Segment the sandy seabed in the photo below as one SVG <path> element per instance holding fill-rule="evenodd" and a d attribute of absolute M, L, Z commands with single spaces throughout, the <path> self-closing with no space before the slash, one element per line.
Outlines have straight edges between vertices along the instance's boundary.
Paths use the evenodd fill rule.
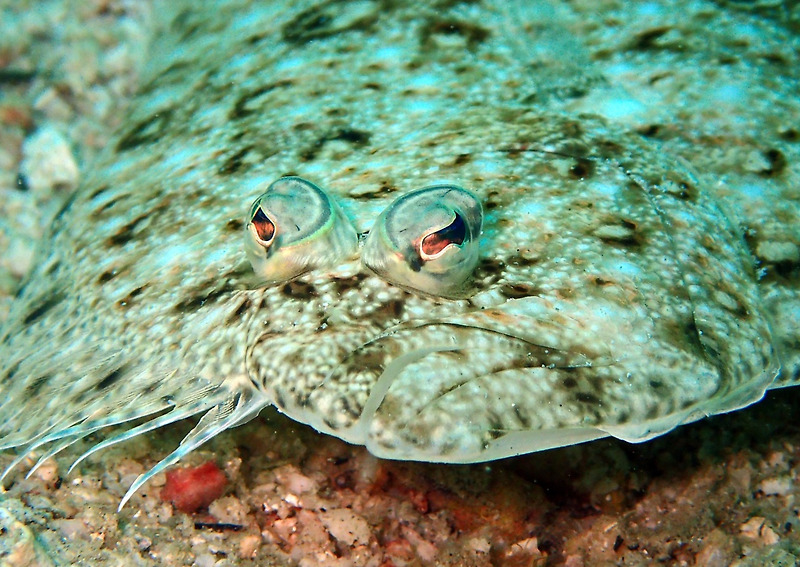
<path fill-rule="evenodd" d="M 269 412 L 245 426 L 222 435 L 185 459 L 185 466 L 214 460 L 230 479 L 225 495 L 197 514 L 179 512 L 158 496 L 165 477 L 159 474 L 118 513 L 117 505 L 131 482 L 175 447 L 192 424 L 182 423 L 95 454 L 67 475 L 70 462 L 102 437 L 93 435 L 46 462 L 28 480 L 23 477 L 36 458 L 23 462 L 0 497 L 0 565 L 329 565 L 334 566 L 481 565 L 627 565 L 784 566 L 800 564 L 800 488 L 796 464 L 800 456 L 800 428 L 795 420 L 800 394 L 791 389 L 771 392 L 765 401 L 748 409 L 688 426 L 644 445 L 608 440 L 481 465 L 453 466 L 381 461 L 354 447 Z M 136 87 L 153 13 L 151 2 L 118 0 L 17 2 L 0 2 L 0 318 L 5 318 L 39 240 L 46 238 L 49 219 L 117 126 Z M 9 464 L 14 455 L 2 453 L 0 465 Z"/>

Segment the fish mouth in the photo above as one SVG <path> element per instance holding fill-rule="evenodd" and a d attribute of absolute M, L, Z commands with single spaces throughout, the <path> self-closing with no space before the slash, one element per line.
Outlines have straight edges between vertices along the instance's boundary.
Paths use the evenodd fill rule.
<path fill-rule="evenodd" d="M 721 378 L 717 367 L 684 348 L 658 337 L 655 323 L 646 312 L 613 304 L 556 301 L 540 297 L 528 297 L 493 308 L 430 321 L 410 321 L 390 329 L 349 352 L 300 404 L 277 405 L 287 415 L 351 443 L 365 445 L 371 453 L 382 458 L 449 463 L 482 462 L 611 436 L 633 442 L 644 441 L 715 411 Z M 763 387 L 758 385 L 731 394 L 744 406 L 762 397 Z"/>

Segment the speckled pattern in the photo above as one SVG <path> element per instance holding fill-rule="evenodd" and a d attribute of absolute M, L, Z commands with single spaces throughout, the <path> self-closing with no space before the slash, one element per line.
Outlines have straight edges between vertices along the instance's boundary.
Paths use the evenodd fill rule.
<path fill-rule="evenodd" d="M 634 25 L 620 16 L 605 28 L 588 25 L 577 2 L 571 11 L 542 2 L 306 2 L 253 7 L 230 1 L 203 12 L 179 12 L 154 46 L 150 81 L 145 83 L 126 126 L 54 220 L 46 245 L 3 330 L 0 363 L 2 447 L 63 446 L 104 426 L 169 411 L 139 426 L 141 431 L 209 411 L 164 467 L 216 434 L 273 404 L 293 418 L 388 457 L 449 462 L 488 460 L 610 435 L 638 442 L 691 420 L 741 407 L 760 399 L 783 365 L 781 385 L 797 380 L 797 363 L 797 122 L 784 118 L 767 133 L 755 132 L 768 108 L 750 102 L 767 87 L 748 83 L 722 90 L 733 109 L 747 108 L 745 126 L 734 135 L 729 124 L 715 126 L 709 115 L 726 116 L 705 89 L 682 76 L 706 60 L 736 68 L 764 60 L 778 93 L 790 92 L 795 71 L 772 52 L 796 56 L 796 44 L 783 45 L 780 27 L 760 49 L 742 47 L 737 61 L 714 60 L 729 35 L 707 42 L 681 41 L 681 23 L 669 24 L 654 3 L 625 35 L 611 30 Z M 242 251 L 243 219 L 253 199 L 280 175 L 309 178 L 336 198 L 361 234 L 396 197 L 434 182 L 452 182 L 476 192 L 485 210 L 480 258 L 468 299 L 451 300 L 413 293 L 383 281 L 355 260 L 266 287 L 258 285 Z M 647 82 L 660 100 L 638 89 L 637 63 L 660 56 L 674 74 Z M 721 12 L 724 25 L 746 36 L 734 12 Z M 782 116 L 796 117 L 797 100 L 785 102 Z M 756 151 L 753 164 L 735 157 Z M 709 14 L 698 4 L 692 18 Z M 739 204 L 755 191 L 761 198 Z M 659 19 L 654 30 L 641 23 Z"/>

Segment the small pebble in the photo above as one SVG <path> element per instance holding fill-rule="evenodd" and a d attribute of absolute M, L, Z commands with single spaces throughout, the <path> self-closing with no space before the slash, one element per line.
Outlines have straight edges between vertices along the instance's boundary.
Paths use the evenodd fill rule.
<path fill-rule="evenodd" d="M 69 145 L 66 140 L 56 129 L 49 127 L 43 127 L 38 130 L 23 143 L 23 157 L 20 169 L 32 191 L 43 197 L 49 197 L 53 191 L 71 191 L 77 186 L 79 175 L 78 167 Z"/>

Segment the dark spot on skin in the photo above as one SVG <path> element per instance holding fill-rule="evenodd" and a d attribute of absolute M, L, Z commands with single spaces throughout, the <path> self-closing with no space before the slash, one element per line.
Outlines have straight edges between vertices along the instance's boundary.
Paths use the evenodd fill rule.
<path fill-rule="evenodd" d="M 781 54 L 777 53 L 767 53 L 763 55 L 764 61 L 774 65 L 782 67 L 786 67 L 791 64 L 789 60 Z"/>
<path fill-rule="evenodd" d="M 249 298 L 245 298 L 236 310 L 236 311 L 229 315 L 226 321 L 229 324 L 235 323 L 241 319 L 243 315 L 249 311 L 252 306 L 252 302 Z"/>
<path fill-rule="evenodd" d="M 19 361 L 9 368 L 6 372 L 2 379 L 3 382 L 10 381 L 16 374 L 22 361 Z M 3 345 L 8 341 L 9 335 L 3 338 Z"/>
<path fill-rule="evenodd" d="M 106 244 L 109 246 L 121 246 L 133 240 L 135 231 L 138 225 L 148 217 L 148 214 L 143 214 L 131 221 L 120 229 L 113 235 L 106 240 Z"/>
<path fill-rule="evenodd" d="M 405 302 L 400 300 L 393 300 L 384 305 L 384 312 L 391 315 L 392 319 L 399 319 L 402 315 L 404 311 Z"/>
<path fill-rule="evenodd" d="M 506 265 L 503 261 L 492 258 L 483 258 L 480 261 L 473 274 L 473 278 L 476 288 L 480 289 L 484 289 L 490 286 L 496 282 L 505 270 Z"/>
<path fill-rule="evenodd" d="M 294 280 L 284 285 L 282 289 L 282 293 L 287 296 L 298 299 L 306 300 L 314 298 L 316 295 L 316 288 L 310 283 L 300 280 Z"/>
<path fill-rule="evenodd" d="M 109 185 L 101 185 L 89 195 L 89 200 L 93 200 L 94 199 L 111 188 L 110 187 Z"/>
<path fill-rule="evenodd" d="M 57 271 L 58 271 L 61 266 L 61 262 L 57 260 L 50 263 L 49 264 L 46 269 L 45 274 L 48 275 L 52 275 Z"/>
<path fill-rule="evenodd" d="M 800 132 L 795 128 L 791 127 L 780 131 L 779 134 L 780 138 L 788 142 L 797 142 L 800 138 Z"/>
<path fill-rule="evenodd" d="M 608 140 L 599 140 L 595 143 L 594 147 L 598 156 L 605 159 L 610 159 L 619 156 L 624 153 L 623 149 L 618 143 Z"/>
<path fill-rule="evenodd" d="M 760 172 L 763 176 L 768 177 L 776 176 L 782 173 L 786 169 L 787 161 L 783 153 L 776 149 L 772 148 L 763 152 L 763 154 L 769 163 L 769 167 L 766 169 Z"/>
<path fill-rule="evenodd" d="M 506 264 L 511 266 L 520 267 L 532 267 L 540 263 L 540 258 L 536 256 L 525 255 L 529 252 L 517 250 L 516 254 L 508 258 Z"/>
<path fill-rule="evenodd" d="M 688 201 L 694 201 L 697 195 L 697 189 L 692 183 L 682 178 L 675 179 L 671 179 L 672 183 L 668 183 L 665 185 L 666 189 L 666 193 L 681 200 Z"/>
<path fill-rule="evenodd" d="M 50 375 L 43 375 L 33 380 L 25 389 L 25 394 L 29 397 L 34 397 L 38 395 L 41 391 L 43 387 L 47 385 L 52 378 Z"/>
<path fill-rule="evenodd" d="M 100 381 L 100 382 L 96 384 L 95 389 L 101 391 L 111 386 L 119 380 L 124 375 L 126 371 L 126 367 L 121 367 L 111 372 Z"/>
<path fill-rule="evenodd" d="M 798 270 L 800 270 L 800 262 L 789 260 L 778 262 L 773 264 L 776 274 L 780 277 L 793 282 L 797 281 L 798 277 Z"/>
<path fill-rule="evenodd" d="M 169 124 L 173 113 L 172 109 L 165 109 L 140 122 L 121 138 L 116 146 L 116 151 L 121 152 L 126 151 L 137 147 L 143 144 L 154 142 L 161 138 L 163 133 Z"/>
<path fill-rule="evenodd" d="M 116 302 L 117 307 L 124 308 L 130 307 L 130 306 L 134 301 L 136 297 L 140 295 L 147 286 L 148 285 L 144 285 L 136 288 L 131 291 L 126 297 Z"/>
<path fill-rule="evenodd" d="M 439 0 L 435 2 L 437 10 L 444 11 L 454 7 L 460 4 L 475 4 L 480 0 Z"/>
<path fill-rule="evenodd" d="M 398 191 L 398 188 L 387 180 L 381 180 L 380 185 L 376 186 L 370 190 L 370 188 L 361 187 L 355 188 L 359 192 L 355 193 L 348 193 L 348 196 L 353 199 L 362 200 L 360 199 L 371 200 L 375 198 L 387 196 Z"/>
<path fill-rule="evenodd" d="M 493 258 L 482 258 L 476 269 L 476 273 L 491 275 L 499 275 L 505 270 L 506 264 L 501 260 Z"/>
<path fill-rule="evenodd" d="M 30 82 L 36 77 L 37 73 L 35 70 L 29 70 L 9 68 L 0 69 L 0 85 L 18 85 Z"/>
<path fill-rule="evenodd" d="M 53 223 L 60 223 L 64 216 L 74 203 L 78 193 L 75 190 L 69 197 L 62 205 L 58 211 L 55 215 L 53 219 Z"/>
<path fill-rule="evenodd" d="M 218 172 L 221 175 L 230 175 L 241 170 L 244 158 L 245 158 L 254 146 L 249 145 L 239 150 L 225 160 L 225 162 L 219 167 Z"/>
<path fill-rule="evenodd" d="M 518 422 L 522 427 L 524 429 L 528 429 L 531 425 L 531 421 L 529 416 L 523 413 L 519 406 L 515 405 L 512 407 L 516 418 Z"/>
<path fill-rule="evenodd" d="M 571 389 L 577 386 L 577 380 L 572 377 L 568 377 L 564 379 L 562 383 L 565 388 Z"/>
<path fill-rule="evenodd" d="M 369 132 L 353 129 L 343 129 L 330 138 L 332 140 L 342 140 L 358 146 L 362 146 L 368 143 L 371 136 Z"/>
<path fill-rule="evenodd" d="M 320 319 L 319 324 L 315 330 L 316 333 L 321 333 L 326 332 L 330 330 L 332 325 L 329 322 L 329 316 L 327 316 L 323 313 L 321 311 L 318 315 Z"/>
<path fill-rule="evenodd" d="M 459 166 L 470 162 L 472 158 L 472 155 L 468 153 L 462 153 L 457 156 L 453 161 L 453 166 Z"/>
<path fill-rule="evenodd" d="M 357 408 L 353 408 L 350 404 L 347 398 L 343 397 L 340 400 L 340 412 L 341 412 L 349 416 L 353 419 L 358 419 L 360 416 L 360 412 Z"/>
<path fill-rule="evenodd" d="M 457 35 L 463 37 L 469 50 L 474 50 L 477 46 L 488 38 L 490 34 L 489 30 L 481 26 L 470 22 L 452 19 L 454 20 L 437 20 L 427 22 L 420 30 L 420 46 L 425 49 L 436 48 L 434 36 L 439 35 Z"/>
<path fill-rule="evenodd" d="M 659 381 L 655 380 L 650 380 L 649 382 L 649 386 L 654 389 L 658 389 L 663 387 L 663 383 Z"/>
<path fill-rule="evenodd" d="M 491 422 L 490 427 L 486 432 L 491 440 L 496 440 L 508 434 L 508 431 L 502 428 L 502 423 L 501 427 L 497 427 L 497 425 Z"/>
<path fill-rule="evenodd" d="M 18 173 L 16 178 L 15 187 L 18 190 L 22 192 L 27 192 L 29 189 L 29 185 L 26 177 L 23 173 Z"/>
<path fill-rule="evenodd" d="M 58 305 L 65 299 L 65 294 L 58 292 L 51 295 L 44 301 L 27 314 L 23 321 L 23 325 L 28 325 L 38 320 L 39 319 L 52 309 Z"/>
<path fill-rule="evenodd" d="M 657 27 L 645 30 L 637 34 L 630 43 L 629 49 L 636 50 L 642 50 L 663 49 L 664 46 L 657 44 L 657 40 L 663 36 L 673 28 L 666 26 Z"/>
<path fill-rule="evenodd" d="M 120 201 L 122 199 L 119 197 L 113 199 L 103 204 L 91 213 L 91 216 L 96 219 L 100 218 L 105 213 Z"/>
<path fill-rule="evenodd" d="M 353 354 L 345 364 L 341 375 L 357 375 L 365 370 L 371 370 L 378 376 L 383 372 L 387 357 L 383 347 L 380 343 L 376 343 L 363 346 Z"/>
<path fill-rule="evenodd" d="M 244 226 L 244 222 L 240 219 L 230 219 L 225 225 L 225 230 L 233 233 L 238 232 L 242 230 Z"/>
<path fill-rule="evenodd" d="M 245 117 L 258 111 L 261 105 L 252 104 L 256 99 L 278 88 L 283 88 L 291 86 L 294 83 L 290 80 L 282 80 L 276 82 L 261 86 L 242 94 L 237 100 L 229 114 L 230 120 L 237 120 Z"/>
<path fill-rule="evenodd" d="M 488 210 L 492 210 L 505 203 L 502 195 L 497 191 L 491 189 L 487 195 L 486 199 L 483 204 L 484 209 Z"/>
<path fill-rule="evenodd" d="M 695 321 L 692 319 L 687 322 L 684 329 L 685 335 L 691 347 L 695 353 L 702 356 L 706 353 L 706 349 L 701 340 Z"/>
<path fill-rule="evenodd" d="M 441 398 L 447 395 L 463 386 L 467 382 L 458 382 L 444 388 L 439 389 L 435 395 L 435 399 Z M 445 355 L 455 360 L 459 360 L 460 356 L 456 352 L 454 357 L 452 352 Z"/>
<path fill-rule="evenodd" d="M 506 297 L 512 299 L 523 298 L 538 295 L 539 289 L 535 286 L 530 284 L 518 283 L 513 284 L 509 283 L 500 287 L 500 293 Z"/>
<path fill-rule="evenodd" d="M 255 45 L 270 36 L 268 32 L 261 32 L 252 35 L 248 37 L 245 41 L 246 44 L 251 46 Z"/>
<path fill-rule="evenodd" d="M 746 320 L 750 319 L 751 315 L 749 311 L 745 308 L 746 300 L 738 293 L 732 289 L 722 289 L 723 292 L 732 299 L 736 306 L 733 309 L 726 305 L 726 309 L 741 319 Z"/>
<path fill-rule="evenodd" d="M 107 283 L 117 276 L 119 272 L 115 269 L 111 269 L 104 272 L 98 277 L 97 282 L 101 284 Z"/>
<path fill-rule="evenodd" d="M 275 404 L 277 408 L 284 408 L 286 407 L 286 403 L 285 399 L 283 395 L 280 391 L 276 391 L 274 392 L 275 398 Z"/>
<path fill-rule="evenodd" d="M 641 127 L 637 130 L 639 134 L 648 138 L 656 138 L 661 130 L 661 126 L 657 124 L 652 124 Z"/>
<path fill-rule="evenodd" d="M 576 179 L 588 179 L 594 174 L 595 168 L 594 164 L 591 160 L 583 159 L 576 159 L 575 163 L 569 168 L 569 175 Z"/>
<path fill-rule="evenodd" d="M 643 236 L 637 230 L 637 224 L 625 219 L 621 219 L 617 222 L 625 231 L 617 233 L 611 232 L 601 232 L 597 235 L 599 239 L 608 244 L 622 245 L 628 247 L 637 247 L 641 245 L 643 241 Z"/>
<path fill-rule="evenodd" d="M 521 103 L 525 105 L 534 105 L 539 103 L 544 104 L 551 100 L 565 100 L 578 99 L 587 95 L 589 91 L 587 88 L 576 85 L 568 85 L 566 86 L 555 86 L 548 88 L 542 88 L 542 90 L 529 94 L 521 99 Z"/>
<path fill-rule="evenodd" d="M 170 65 L 162 72 L 153 77 L 152 79 L 142 85 L 138 91 L 142 94 L 152 92 L 156 88 L 162 86 L 166 83 L 169 83 L 170 75 L 172 75 L 172 84 L 176 83 L 185 77 L 181 72 L 189 67 L 189 61 L 179 61 Z"/>
<path fill-rule="evenodd" d="M 335 140 L 339 140 L 347 142 L 358 148 L 362 147 L 368 144 L 371 134 L 368 132 L 350 128 L 345 128 L 321 136 L 308 148 L 301 152 L 300 157 L 305 161 L 312 161 L 327 142 Z"/>
<path fill-rule="evenodd" d="M 344 21 L 342 16 L 346 14 L 348 1 L 344 0 L 329 0 L 305 10 L 283 27 L 283 39 L 288 43 L 303 44 L 311 40 L 330 37 L 340 33 L 355 30 L 367 31 L 377 19 L 380 10 L 369 11 L 362 16 L 351 21 Z"/>
<path fill-rule="evenodd" d="M 173 310 L 177 312 L 186 314 L 195 312 L 207 304 L 213 303 L 222 297 L 237 289 L 227 283 L 218 289 L 213 289 L 205 294 L 201 291 L 209 288 L 217 282 L 209 282 L 205 285 L 198 286 L 198 290 L 193 294 L 189 291 L 188 297 L 175 305 Z"/>
<path fill-rule="evenodd" d="M 575 394 L 575 398 L 578 402 L 585 403 L 595 405 L 601 405 L 601 401 L 594 394 L 583 392 L 578 392 Z"/>
<path fill-rule="evenodd" d="M 592 149 L 587 146 L 583 141 L 572 139 L 568 139 L 559 143 L 558 147 L 551 151 L 543 151 L 535 149 L 525 150 L 528 152 L 532 152 L 549 158 L 554 156 L 559 157 L 568 157 L 576 160 L 583 159 L 588 159 L 584 156 L 592 154 Z M 602 141 L 596 144 L 601 145 Z"/>
<path fill-rule="evenodd" d="M 659 416 L 659 409 L 658 405 L 651 405 L 647 410 L 645 414 L 645 419 L 647 420 L 651 420 Z"/>
<path fill-rule="evenodd" d="M 367 274 L 359 273 L 351 277 L 334 279 L 334 284 L 337 294 L 341 295 L 346 292 L 351 290 L 358 289 L 363 281 L 368 277 Z"/>
<path fill-rule="evenodd" d="M 376 82 L 368 82 L 363 85 L 363 88 L 370 90 L 376 90 L 374 91 L 382 90 L 383 87 L 378 83 Z"/>

